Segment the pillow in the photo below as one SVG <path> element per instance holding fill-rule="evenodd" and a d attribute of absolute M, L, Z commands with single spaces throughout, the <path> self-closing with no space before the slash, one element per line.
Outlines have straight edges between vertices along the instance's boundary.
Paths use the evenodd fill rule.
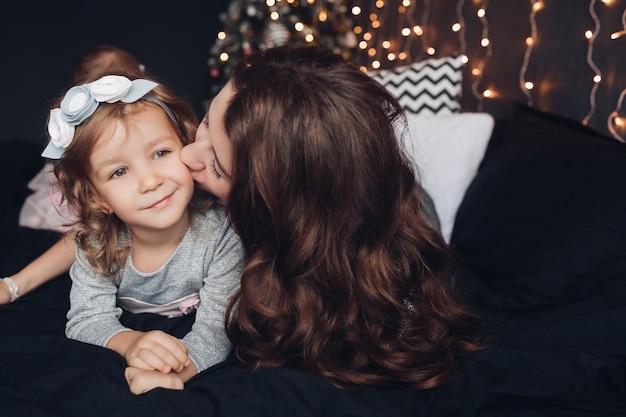
<path fill-rule="evenodd" d="M 404 109 L 406 113 L 429 115 L 443 115 L 461 112 L 460 100 L 462 85 L 462 77 L 463 63 L 460 55 L 448 57 L 428 59 L 408 65 L 386 70 L 374 71 L 367 73 L 373 78 L 383 85 L 387 90 L 397 98 Z"/>
<path fill-rule="evenodd" d="M 457 214 L 451 242 L 460 254 L 464 264 L 460 278 L 461 284 L 467 288 L 478 307 L 502 314 L 517 314 L 587 299 L 623 286 L 626 269 L 626 146 L 571 121 L 519 105 L 503 130 L 496 130 L 477 174 L 467 190 Z"/>
<path fill-rule="evenodd" d="M 72 214 L 65 201 L 63 201 L 61 191 L 53 172 L 53 163 L 47 162 L 37 175 L 28 183 L 28 188 L 33 192 L 25 200 L 21 208 L 19 215 L 19 225 L 23 227 L 56 231 L 63 233 L 72 228 L 68 225 L 76 220 L 76 216 Z"/>
<path fill-rule="evenodd" d="M 415 162 L 416 175 L 420 178 L 423 187 L 432 199 L 439 218 L 442 236 L 449 243 L 457 210 L 463 198 L 466 189 L 475 175 L 482 159 L 494 126 L 494 118 L 486 113 L 460 113 L 443 116 L 427 116 L 407 114 L 407 132 L 399 133 L 409 157 Z"/>

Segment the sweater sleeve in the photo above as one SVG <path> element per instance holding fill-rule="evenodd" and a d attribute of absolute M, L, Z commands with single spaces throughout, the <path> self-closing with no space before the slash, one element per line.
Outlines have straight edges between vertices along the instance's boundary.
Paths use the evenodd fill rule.
<path fill-rule="evenodd" d="M 215 243 L 212 253 L 207 254 L 209 265 L 200 293 L 200 305 L 196 314 L 196 319 L 190 332 L 183 338 L 183 342 L 187 346 L 189 355 L 199 372 L 226 359 L 231 350 L 231 345 L 226 335 L 225 326 L 225 316 L 226 306 L 231 297 L 239 287 L 241 273 L 243 265 L 243 248 L 239 238 L 225 220 L 222 230 L 215 237 Z"/>
<path fill-rule="evenodd" d="M 128 330 L 119 321 L 122 311 L 116 304 L 117 287 L 111 280 L 95 275 L 88 265 L 81 251 L 77 249 L 77 258 L 70 270 L 72 282 L 70 293 L 70 308 L 67 314 L 66 334 L 68 338 L 100 346 L 105 347 L 113 336 L 122 331 Z"/>

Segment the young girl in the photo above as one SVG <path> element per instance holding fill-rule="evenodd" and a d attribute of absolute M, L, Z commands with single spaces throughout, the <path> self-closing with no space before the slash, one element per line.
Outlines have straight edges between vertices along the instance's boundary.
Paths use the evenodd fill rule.
<path fill-rule="evenodd" d="M 67 205 L 63 203 L 61 193 L 53 173 L 53 164 L 49 161 L 36 176 L 28 183 L 33 193 L 27 197 L 20 211 L 19 226 L 40 229 L 46 229 L 65 233 L 61 239 L 43 254 L 10 277 L 3 278 L 0 284 L 0 305 L 12 302 L 48 281 L 68 271 L 75 258 L 75 254 L 73 242 L 74 236 L 69 225 L 77 218 L 68 210 Z M 73 83 L 78 84 L 106 70 L 110 71 L 117 70 L 138 77 L 144 76 L 144 67 L 137 58 L 124 49 L 102 43 L 88 49 L 75 61 L 73 69 Z"/>
<path fill-rule="evenodd" d="M 251 367 L 290 367 L 312 372 L 339 386 L 361 385 L 398 386 L 421 389 L 434 387 L 452 378 L 462 356 L 483 346 L 472 336 L 476 319 L 454 296 L 451 256 L 442 236 L 425 222 L 419 198 L 419 188 L 411 164 L 399 146 L 394 127 L 403 120 L 399 104 L 383 87 L 335 54 L 316 48 L 277 49 L 249 56 L 236 66 L 231 79 L 216 97 L 197 132 L 195 141 L 180 153 L 197 183 L 227 203 L 230 221 L 241 238 L 247 254 L 239 291 L 228 307 L 227 330 L 238 358 Z"/>
<path fill-rule="evenodd" d="M 110 348 L 125 357 L 130 368 L 140 370 L 148 389 L 160 386 L 180 389 L 191 376 L 225 359 L 231 350 L 224 329 L 224 312 L 227 301 L 238 286 L 243 255 L 239 239 L 229 227 L 223 208 L 194 198 L 194 183 L 189 171 L 179 158 L 180 150 L 193 139 L 196 123 L 190 106 L 153 81 L 117 75 L 108 75 L 89 83 L 72 87 L 50 113 L 48 129 L 51 140 L 42 155 L 55 160 L 55 173 L 64 196 L 79 218 L 75 228 L 76 260 L 70 270 L 72 284 L 66 333 L 69 338 Z M 197 309 L 193 329 L 181 340 L 159 331 L 142 332 L 129 329 L 120 323 L 121 309 L 134 313 L 156 313 L 170 317 L 182 316 Z"/>

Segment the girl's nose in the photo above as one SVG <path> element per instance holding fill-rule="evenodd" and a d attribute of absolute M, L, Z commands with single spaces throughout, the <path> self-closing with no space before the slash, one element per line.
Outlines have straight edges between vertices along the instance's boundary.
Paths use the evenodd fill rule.
<path fill-rule="evenodd" d="M 139 190 L 140 193 L 145 193 L 157 189 L 163 182 L 163 177 L 160 173 L 153 170 L 146 170 L 142 175 L 140 179 Z"/>

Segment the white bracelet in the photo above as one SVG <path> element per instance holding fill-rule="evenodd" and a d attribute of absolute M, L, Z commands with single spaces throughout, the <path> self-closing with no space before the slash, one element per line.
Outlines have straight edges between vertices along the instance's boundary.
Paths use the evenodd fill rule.
<path fill-rule="evenodd" d="M 11 302 L 13 302 L 19 298 L 19 290 L 18 286 L 15 282 L 11 277 L 6 277 L 1 279 L 1 281 L 5 283 L 8 287 L 11 294 Z"/>

